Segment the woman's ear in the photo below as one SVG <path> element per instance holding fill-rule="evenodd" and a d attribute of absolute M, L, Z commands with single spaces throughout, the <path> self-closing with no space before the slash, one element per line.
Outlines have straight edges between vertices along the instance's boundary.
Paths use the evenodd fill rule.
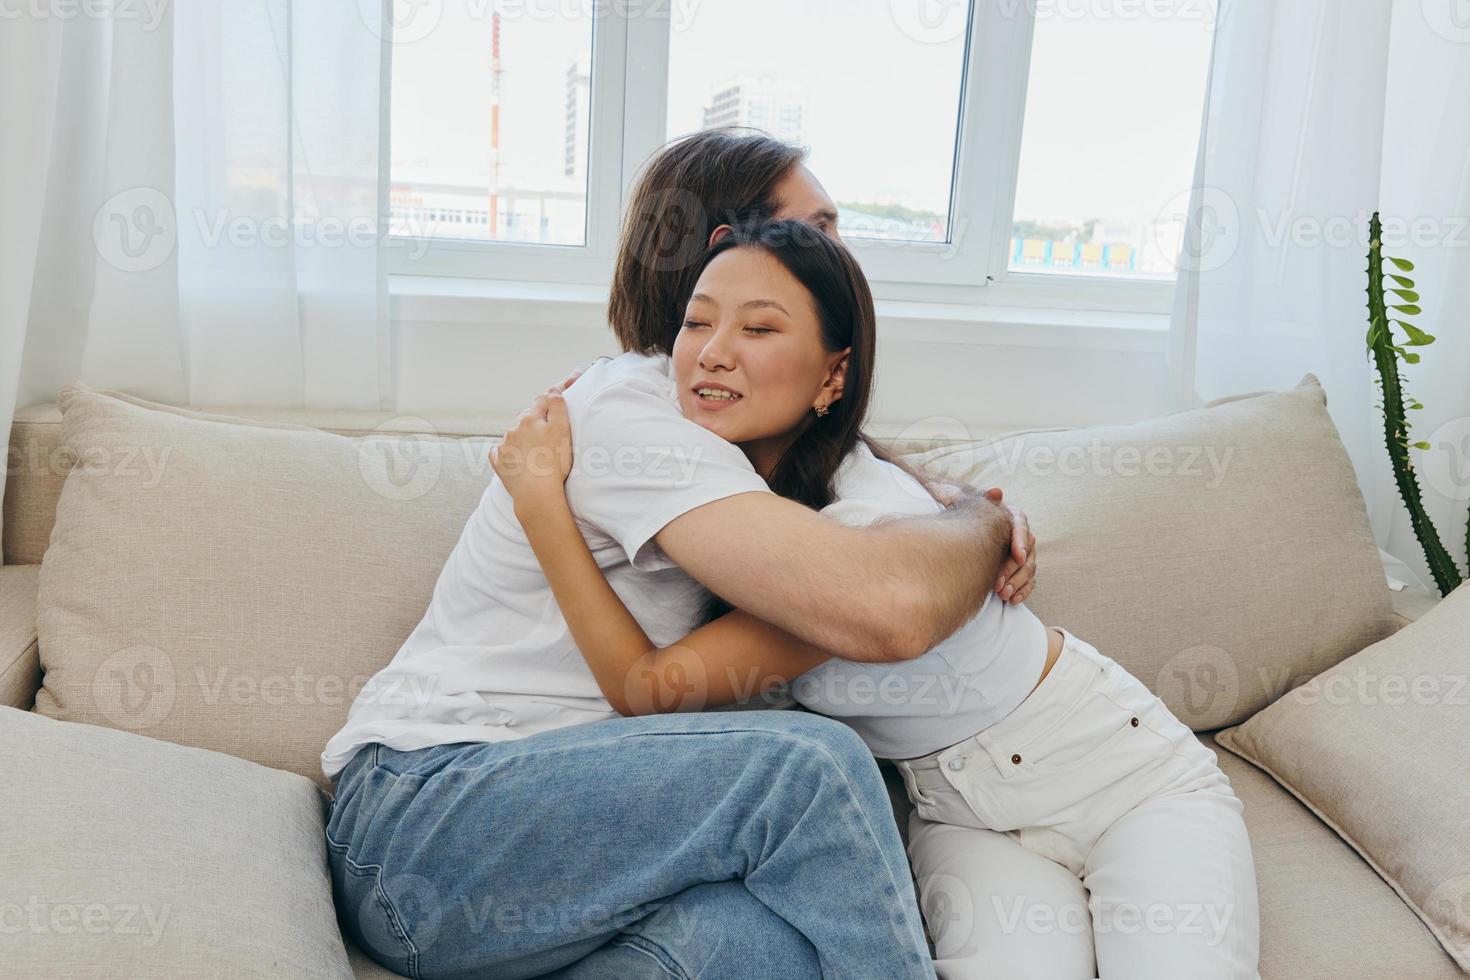
<path fill-rule="evenodd" d="M 837 359 L 829 368 L 829 378 L 824 387 L 831 388 L 834 398 L 840 398 L 843 392 L 848 364 L 850 358 L 851 346 L 833 356 Z"/>
<path fill-rule="evenodd" d="M 734 228 L 729 224 L 721 224 L 712 231 L 708 243 L 709 246 L 713 246 L 729 234 Z"/>

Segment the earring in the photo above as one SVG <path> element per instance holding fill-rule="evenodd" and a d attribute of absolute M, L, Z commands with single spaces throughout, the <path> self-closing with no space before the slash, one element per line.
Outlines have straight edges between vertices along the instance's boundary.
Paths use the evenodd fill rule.
<path fill-rule="evenodd" d="M 824 417 L 829 413 L 829 408 L 826 406 L 817 406 L 815 409 L 816 414 L 819 418 Z"/>

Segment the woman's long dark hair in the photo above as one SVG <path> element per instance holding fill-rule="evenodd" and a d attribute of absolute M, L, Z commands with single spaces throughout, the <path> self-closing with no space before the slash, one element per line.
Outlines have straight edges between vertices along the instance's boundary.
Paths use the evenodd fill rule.
<path fill-rule="evenodd" d="M 878 459 L 889 461 L 913 476 L 933 495 L 931 480 L 861 430 L 870 405 L 875 374 L 876 318 L 870 287 L 856 259 L 847 248 L 818 229 L 798 221 L 761 219 L 742 223 L 708 249 L 696 269 L 694 280 L 718 256 L 739 247 L 759 250 L 777 260 L 809 292 L 819 316 L 823 346 L 830 354 L 851 346 L 840 399 L 830 404 L 826 417 L 809 411 L 797 427 L 795 435 L 776 463 L 767 482 L 773 492 L 818 510 L 834 501 L 833 481 L 838 467 L 861 439 Z M 704 623 L 717 618 L 733 608 L 715 595 L 705 608 Z"/>

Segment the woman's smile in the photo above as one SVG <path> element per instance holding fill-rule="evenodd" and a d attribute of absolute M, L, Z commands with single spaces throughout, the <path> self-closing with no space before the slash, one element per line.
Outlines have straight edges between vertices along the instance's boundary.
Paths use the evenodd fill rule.
<path fill-rule="evenodd" d="M 724 385 L 713 382 L 702 382 L 692 386 L 691 390 L 695 397 L 695 402 L 701 409 L 709 411 L 725 411 L 744 399 L 744 395 Z"/>

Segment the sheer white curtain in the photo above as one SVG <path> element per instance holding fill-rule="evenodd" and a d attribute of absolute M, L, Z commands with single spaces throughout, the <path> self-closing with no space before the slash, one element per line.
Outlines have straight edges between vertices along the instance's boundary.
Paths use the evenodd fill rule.
<path fill-rule="evenodd" d="M 1183 405 L 1245 391 L 1293 386 L 1309 371 L 1320 379 L 1363 488 L 1380 545 L 1419 570 L 1424 566 L 1388 474 L 1373 378 L 1364 352 L 1367 221 L 1372 212 L 1446 219 L 1465 214 L 1469 113 L 1449 93 L 1466 91 L 1470 37 L 1450 39 L 1430 28 L 1430 10 L 1443 4 L 1413 0 L 1297 0 L 1286 3 L 1221 0 L 1207 102 L 1174 312 L 1170 355 L 1177 402 Z M 1410 389 L 1433 408 L 1419 424 L 1434 427 L 1438 413 L 1470 414 L 1464 334 L 1470 314 L 1466 249 L 1442 240 L 1426 249 L 1390 248 L 1390 252 L 1420 262 L 1428 316 L 1418 323 L 1442 340 L 1426 352 L 1424 370 L 1409 374 Z M 1449 536 L 1463 540 L 1464 514 L 1459 513 Z"/>
<path fill-rule="evenodd" d="M 1405 385 L 1426 407 L 1413 415 L 1413 439 L 1430 443 L 1430 449 L 1416 456 L 1426 506 L 1451 554 L 1466 568 L 1467 503 L 1470 499 L 1470 114 L 1465 97 L 1470 91 L 1470 17 L 1463 3 L 1400 1 L 1394 6 L 1381 194 L 1386 252 L 1412 260 L 1423 313 L 1409 319 L 1438 339 L 1422 351 L 1422 363 L 1405 369 Z M 1384 549 L 1407 561 L 1425 583 L 1432 582 L 1423 564 L 1422 553 L 1385 468 L 1374 498 L 1374 522 Z"/>
<path fill-rule="evenodd" d="M 104 15 L 85 3 L 65 17 L 47 8 L 4 20 L 0 43 L 0 439 L 8 443 L 13 406 L 49 399 L 71 378 L 173 403 L 388 408 L 391 402 L 386 265 L 380 243 L 386 239 L 385 106 L 385 5 L 377 2 L 296 3 L 291 0 L 199 0 L 189 4 L 120 4 Z"/>

